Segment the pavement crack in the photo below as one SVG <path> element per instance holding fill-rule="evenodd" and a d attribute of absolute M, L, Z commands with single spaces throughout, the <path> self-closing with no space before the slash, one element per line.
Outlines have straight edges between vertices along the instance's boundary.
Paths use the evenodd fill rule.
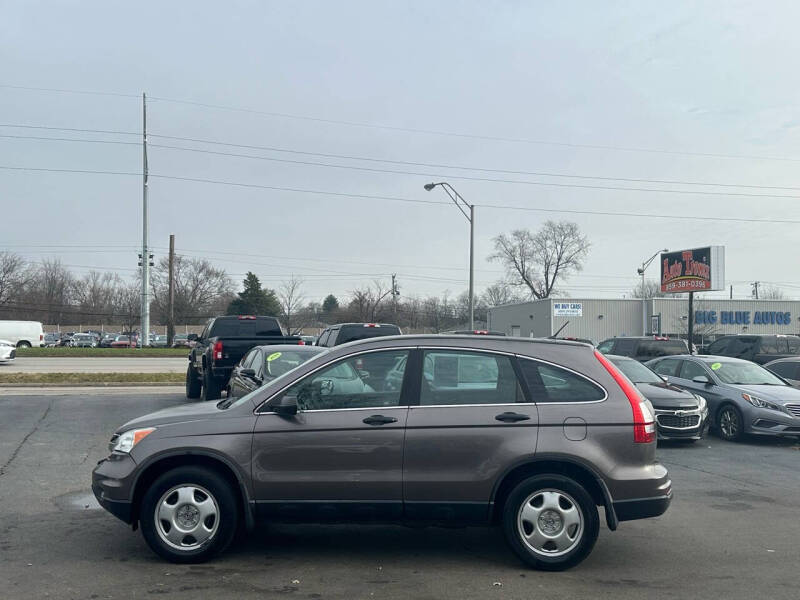
<path fill-rule="evenodd" d="M 7 461 L 0 467 L 0 478 L 6 473 L 6 470 L 16 458 L 24 445 L 31 436 L 36 433 L 41 425 L 47 417 L 53 406 L 53 398 L 49 402 L 47 407 L 41 416 L 36 422 L 31 430 L 23 438 L 14 450 Z"/>

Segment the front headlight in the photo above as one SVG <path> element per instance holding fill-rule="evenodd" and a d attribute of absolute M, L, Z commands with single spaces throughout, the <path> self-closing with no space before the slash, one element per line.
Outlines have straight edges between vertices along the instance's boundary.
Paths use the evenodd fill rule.
<path fill-rule="evenodd" d="M 111 451 L 115 451 L 127 453 L 137 444 L 148 435 L 153 432 L 156 428 L 146 428 L 142 429 L 129 430 L 119 435 Z"/>
<path fill-rule="evenodd" d="M 707 403 L 706 399 L 702 396 L 698 394 L 695 394 L 696 399 L 697 397 L 698 403 L 698 407 L 701 412 L 705 411 L 707 408 Z"/>
<path fill-rule="evenodd" d="M 764 408 L 778 411 L 782 411 L 781 407 L 773 403 L 767 401 L 755 396 L 749 394 L 743 393 L 742 398 L 752 405 L 759 408 Z"/>

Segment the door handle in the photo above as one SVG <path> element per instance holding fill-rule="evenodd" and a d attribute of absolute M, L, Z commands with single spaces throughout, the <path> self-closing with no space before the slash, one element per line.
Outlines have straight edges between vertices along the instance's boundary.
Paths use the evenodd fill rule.
<path fill-rule="evenodd" d="M 397 422 L 397 419 L 393 417 L 389 417 L 381 415 L 372 415 L 363 419 L 363 423 L 371 425 L 382 425 Z"/>
<path fill-rule="evenodd" d="M 523 414 L 511 412 L 505 412 L 498 415 L 494 418 L 499 421 L 506 422 L 516 422 L 520 421 L 529 420 L 530 416 Z"/>

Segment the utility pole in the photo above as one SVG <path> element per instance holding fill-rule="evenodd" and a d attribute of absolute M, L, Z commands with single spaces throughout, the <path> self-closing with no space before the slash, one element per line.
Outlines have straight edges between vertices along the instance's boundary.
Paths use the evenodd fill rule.
<path fill-rule="evenodd" d="M 751 284 L 752 286 L 752 296 L 757 300 L 759 299 L 758 290 L 758 289 L 760 282 L 756 281 Z"/>
<path fill-rule="evenodd" d="M 391 277 L 392 281 L 391 293 L 392 297 L 393 309 L 394 319 L 395 325 L 397 322 L 397 298 L 399 295 L 399 291 L 396 280 L 396 274 L 393 273 Z"/>
<path fill-rule="evenodd" d="M 143 92 L 142 97 L 143 133 L 143 187 L 142 208 L 143 212 L 142 259 L 142 290 L 141 295 L 142 299 L 141 312 L 141 338 L 139 348 L 149 345 L 149 328 L 150 324 L 149 301 L 150 256 L 148 246 L 148 172 L 147 149 L 146 118 L 146 96 Z"/>
<path fill-rule="evenodd" d="M 170 234 L 169 240 L 168 279 L 168 303 L 167 342 L 170 348 L 174 340 L 175 331 L 174 314 L 174 246 L 175 238 L 174 234 Z"/>

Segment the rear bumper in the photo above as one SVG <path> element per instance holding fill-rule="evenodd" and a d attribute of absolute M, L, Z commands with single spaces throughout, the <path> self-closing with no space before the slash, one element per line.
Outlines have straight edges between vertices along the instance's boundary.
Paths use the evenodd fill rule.
<path fill-rule="evenodd" d="M 613 502 L 613 507 L 619 521 L 625 521 L 656 517 L 665 513 L 669 506 L 672 500 L 672 491 L 670 490 L 666 495 L 662 496 Z"/>

